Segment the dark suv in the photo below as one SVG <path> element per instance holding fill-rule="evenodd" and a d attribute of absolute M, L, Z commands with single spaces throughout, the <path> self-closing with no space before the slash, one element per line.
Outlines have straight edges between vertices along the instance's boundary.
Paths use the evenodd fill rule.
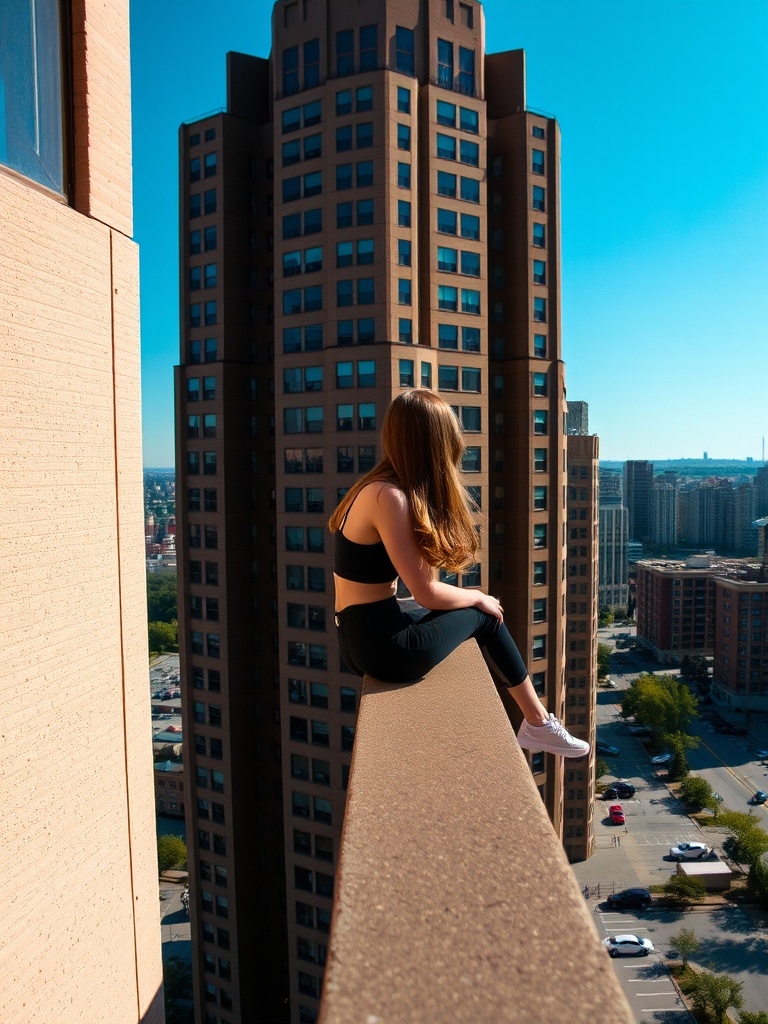
<path fill-rule="evenodd" d="M 648 889 L 640 888 L 630 888 L 608 896 L 607 901 L 609 907 L 621 909 L 626 908 L 635 908 L 644 909 L 651 905 L 651 896 Z"/>
<path fill-rule="evenodd" d="M 608 786 L 603 793 L 603 799 L 607 800 L 612 799 L 627 799 L 633 797 L 636 791 L 635 786 L 628 782 L 617 782 Z"/>

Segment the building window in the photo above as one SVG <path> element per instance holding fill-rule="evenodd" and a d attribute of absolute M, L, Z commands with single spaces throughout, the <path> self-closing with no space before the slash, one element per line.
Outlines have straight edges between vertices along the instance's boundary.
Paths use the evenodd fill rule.
<path fill-rule="evenodd" d="M 468 276 L 480 277 L 480 257 L 479 253 L 470 252 L 466 251 L 462 251 L 461 256 L 461 273 Z"/>
<path fill-rule="evenodd" d="M 415 379 L 414 374 L 414 360 L 410 359 L 399 359 L 399 382 L 401 387 L 413 387 Z"/>
<path fill-rule="evenodd" d="M 442 349 L 458 350 L 458 326 L 451 324 L 438 324 L 438 347 Z"/>
<path fill-rule="evenodd" d="M 293 46 L 283 50 L 283 91 L 284 95 L 291 95 L 299 91 L 299 50 L 298 46 Z"/>
<path fill-rule="evenodd" d="M 440 233 L 455 235 L 457 234 L 457 215 L 455 211 L 446 210 L 438 208 L 437 213 L 437 231 Z"/>
<path fill-rule="evenodd" d="M 459 92 L 465 95 L 473 96 L 475 92 L 475 55 L 474 51 L 463 47 L 459 47 L 459 70 L 457 86 Z"/>
<path fill-rule="evenodd" d="M 534 247 L 544 248 L 546 245 L 546 224 L 534 222 L 532 226 L 533 232 L 532 243 Z"/>
<path fill-rule="evenodd" d="M 533 548 L 546 548 L 547 544 L 547 524 L 534 524 L 533 529 Z"/>
<path fill-rule="evenodd" d="M 460 130 L 470 133 L 479 134 L 479 115 L 477 111 L 468 108 L 460 107 L 460 122 L 459 124 Z"/>
<path fill-rule="evenodd" d="M 543 175 L 545 172 L 544 151 L 533 149 L 532 152 L 532 173 Z"/>
<path fill-rule="evenodd" d="M 396 26 L 395 39 L 395 59 L 396 69 L 401 72 L 408 75 L 413 75 L 415 70 L 414 59 L 414 30 L 399 26 Z"/>
<path fill-rule="evenodd" d="M 336 32 L 336 72 L 338 77 L 343 77 L 354 73 L 354 35 L 352 29 Z"/>
<path fill-rule="evenodd" d="M 453 44 L 447 40 L 437 39 L 438 85 L 445 88 L 452 89 L 453 85 L 454 69 Z"/>
<path fill-rule="evenodd" d="M 546 486 L 534 486 L 533 503 L 533 509 L 539 511 L 544 511 L 547 507 L 547 490 Z"/>
<path fill-rule="evenodd" d="M 402 343 L 409 344 L 413 344 L 412 324 L 412 320 L 407 318 L 399 318 L 399 341 Z"/>
<path fill-rule="evenodd" d="M 460 195 L 462 200 L 478 204 L 480 201 L 480 184 L 479 180 L 461 176 L 461 188 Z"/>
<path fill-rule="evenodd" d="M 546 358 L 547 351 L 546 336 L 539 334 L 534 334 L 534 356 L 540 358 Z"/>
<path fill-rule="evenodd" d="M 533 585 L 545 585 L 547 580 L 547 572 L 546 574 L 547 565 L 546 561 L 537 561 L 533 563 Z"/>
<path fill-rule="evenodd" d="M 456 249 L 444 247 L 438 247 L 437 254 L 438 270 L 445 272 L 454 273 L 457 271 L 457 267 L 458 253 Z"/>
<path fill-rule="evenodd" d="M 437 143 L 437 157 L 441 159 L 450 160 L 456 160 L 456 138 L 448 135 L 437 133 L 436 139 Z"/>
<path fill-rule="evenodd" d="M 303 48 L 304 80 L 303 84 L 305 89 L 309 89 L 318 85 L 320 80 L 319 71 L 319 59 L 320 55 L 319 42 L 317 38 L 304 43 Z"/>
<path fill-rule="evenodd" d="M 459 146 L 459 159 L 461 163 L 467 164 L 475 167 L 479 166 L 479 144 L 468 140 L 461 139 Z"/>
<path fill-rule="evenodd" d="M 448 197 L 455 198 L 457 193 L 457 177 L 455 174 L 438 170 L 437 175 L 437 191 L 439 195 Z"/>
<path fill-rule="evenodd" d="M 535 284 L 546 285 L 546 262 L 542 260 L 533 260 L 533 281 Z"/>
<path fill-rule="evenodd" d="M 535 322 L 547 322 L 547 302 L 546 298 L 538 297 L 534 297 L 534 309 L 533 318 Z"/>
<path fill-rule="evenodd" d="M 398 162 L 397 167 L 397 185 L 402 188 L 410 189 L 411 185 L 411 165 L 408 163 Z"/>
<path fill-rule="evenodd" d="M 410 114 L 411 110 L 411 97 L 410 90 L 401 86 L 397 86 L 397 111 L 401 113 Z"/>
<path fill-rule="evenodd" d="M 547 410 L 533 410 L 533 431 L 534 435 L 546 435 L 548 432 L 548 414 Z"/>
<path fill-rule="evenodd" d="M 410 228 L 411 226 L 411 202 L 403 200 L 398 200 L 398 226 Z"/>
<path fill-rule="evenodd" d="M 480 236 L 480 220 L 478 216 L 469 214 L 461 213 L 461 237 L 475 240 L 479 240 Z"/>
<path fill-rule="evenodd" d="M 545 204 L 545 189 L 542 187 L 534 185 L 532 192 L 532 209 L 543 212 L 546 210 Z"/>
<path fill-rule="evenodd" d="M 438 285 L 438 308 L 445 311 L 456 312 L 458 308 L 458 288 L 450 286 Z"/>
<path fill-rule="evenodd" d="M 356 88 L 356 109 L 358 113 L 369 111 L 373 109 L 373 89 L 370 85 Z"/>
<path fill-rule="evenodd" d="M 535 598 L 533 602 L 533 623 L 538 624 L 546 621 L 546 598 Z"/>
<path fill-rule="evenodd" d="M 411 149 L 411 130 L 409 126 L 405 124 L 398 123 L 397 128 L 397 146 L 399 150 L 410 151 Z"/>
<path fill-rule="evenodd" d="M 438 100 L 436 106 L 436 120 L 438 124 L 447 127 L 456 128 L 456 104 Z"/>
<path fill-rule="evenodd" d="M 539 660 L 546 657 L 546 636 L 534 636 L 532 643 L 532 652 L 533 660 Z"/>
<path fill-rule="evenodd" d="M 547 472 L 547 449 L 543 448 L 536 448 L 534 451 L 534 472 Z"/>
<path fill-rule="evenodd" d="M 64 82 L 61 55 L 61 21 L 65 7 L 56 0 L 45 0 L 31 4 L 25 0 L 11 0 L 3 6 L 3 19 L 6 29 L 0 37 L 0 82 L 3 86 L 0 110 L 0 162 L 22 175 L 62 195 L 66 194 L 68 186 L 65 164 Z"/>
<path fill-rule="evenodd" d="M 547 377 L 545 373 L 532 373 L 533 393 L 536 396 L 547 396 Z"/>

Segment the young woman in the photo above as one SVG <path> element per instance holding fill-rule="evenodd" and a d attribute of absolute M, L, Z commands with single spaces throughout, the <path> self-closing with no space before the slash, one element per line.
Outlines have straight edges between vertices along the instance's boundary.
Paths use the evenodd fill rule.
<path fill-rule="evenodd" d="M 433 569 L 461 570 L 476 561 L 478 540 L 458 468 L 464 447 L 456 416 L 445 402 L 429 390 L 410 390 L 397 397 L 386 413 L 382 431 L 383 459 L 350 489 L 328 522 L 335 537 L 335 565 L 336 617 L 341 653 L 349 668 L 361 675 L 368 673 L 381 681 L 402 682 L 420 678 L 468 638 L 475 638 L 516 699 L 525 719 L 517 735 L 521 747 L 573 757 L 584 757 L 590 745 L 571 736 L 553 714 L 549 715 L 536 694 L 518 650 L 503 621 L 503 610 L 498 599 L 476 590 L 458 588 L 435 580 Z M 422 609 L 406 613 L 395 598 L 399 576 Z"/>

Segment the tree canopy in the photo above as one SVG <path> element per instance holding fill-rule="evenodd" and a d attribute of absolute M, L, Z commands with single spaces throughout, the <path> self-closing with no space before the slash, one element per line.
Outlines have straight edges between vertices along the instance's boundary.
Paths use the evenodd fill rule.
<path fill-rule="evenodd" d="M 695 932 L 691 929 L 682 928 L 678 934 L 670 937 L 670 942 L 672 946 L 680 954 L 684 967 L 687 966 L 690 956 L 695 953 L 700 949 L 701 944 L 696 936 Z"/>
<path fill-rule="evenodd" d="M 178 835 L 162 835 L 157 838 L 158 864 L 159 872 L 178 868 L 182 869 L 186 866 L 187 852 L 187 847 L 182 837 Z"/>
<path fill-rule="evenodd" d="M 610 663 L 611 649 L 609 645 L 598 643 L 597 648 L 597 659 L 598 679 L 604 678 L 609 674 L 610 668 Z"/>
<path fill-rule="evenodd" d="M 694 717 L 698 716 L 698 707 L 697 700 L 687 687 L 672 676 L 644 674 L 637 678 L 625 692 L 621 701 L 623 718 L 634 715 L 636 722 L 653 727 L 659 735 L 685 733 Z"/>
<path fill-rule="evenodd" d="M 147 587 L 148 621 L 170 623 L 177 619 L 177 578 L 176 573 L 147 573 Z"/>
<path fill-rule="evenodd" d="M 166 651 L 173 651 L 177 650 L 178 643 L 177 634 L 177 624 L 175 620 L 173 622 L 167 623 L 163 621 L 155 622 L 153 621 L 148 623 L 148 630 L 149 650 L 153 653 L 162 653 Z"/>
<path fill-rule="evenodd" d="M 743 1006 L 744 1000 L 741 994 L 743 984 L 728 975 L 719 975 L 702 972 L 697 974 L 691 979 L 689 992 L 695 1009 L 704 1015 L 706 1019 L 714 1024 L 727 1024 L 728 1019 L 727 1012 L 728 1008 L 732 1006 L 738 1009 Z"/>

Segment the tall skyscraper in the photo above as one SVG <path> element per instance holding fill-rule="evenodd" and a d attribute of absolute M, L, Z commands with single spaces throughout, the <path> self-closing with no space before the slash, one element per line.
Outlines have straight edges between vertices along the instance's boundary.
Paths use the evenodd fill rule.
<path fill-rule="evenodd" d="M 280 2 L 274 6 L 270 61 L 229 54 L 227 111 L 181 127 L 182 350 L 177 372 L 179 619 L 187 762 L 192 791 L 187 799 L 196 1000 L 200 1024 L 282 1020 L 288 997 L 293 1021 L 308 1024 L 317 1016 L 360 683 L 340 659 L 333 623 L 332 561 L 325 521 L 340 497 L 381 455 L 379 432 L 387 404 L 406 387 L 435 388 L 454 408 L 468 443 L 462 466 L 468 492 L 486 514 L 480 562 L 448 583 L 486 588 L 504 598 L 511 630 L 528 661 L 535 686 L 550 710 L 564 714 L 565 483 L 564 370 L 560 357 L 559 130 L 555 120 L 526 110 L 523 51 L 484 55 L 484 15 L 480 3 L 434 0 L 410 9 L 392 3 Z M 531 767 L 557 832 L 562 837 L 562 765 L 536 754 Z"/>
<path fill-rule="evenodd" d="M 596 732 L 597 649 L 599 564 L 598 555 L 598 517 L 599 439 L 595 436 L 570 435 L 567 439 L 568 479 L 567 509 L 568 513 L 567 584 L 567 626 L 566 685 L 569 728 L 576 736 L 589 742 L 593 751 Z M 564 844 L 567 855 L 572 862 L 584 860 L 592 854 L 594 847 L 593 817 L 594 813 L 594 769 L 592 764 L 580 762 L 565 765 L 564 824 Z"/>
<path fill-rule="evenodd" d="M 652 543 L 672 548 L 677 544 L 678 514 L 678 489 L 674 482 L 659 479 L 653 483 L 652 494 Z"/>
<path fill-rule="evenodd" d="M 20 0 L 4 0 L 0 38 L 0 358 L 3 398 L 0 408 L 0 577 L 2 581 L 0 856 L 2 1016 L 4 1024 L 109 1022 L 113 1024 L 159 1024 L 164 1020 L 153 789 L 142 500 L 138 262 L 132 219 L 129 27 L 127 0 L 31 5 Z"/>
<path fill-rule="evenodd" d="M 654 470 L 653 463 L 645 461 L 626 461 L 624 468 L 624 504 L 629 514 L 629 540 L 645 543 L 650 542 L 652 535 L 652 494 Z"/>
<path fill-rule="evenodd" d="M 765 465 L 758 468 L 755 477 L 755 482 L 757 494 L 756 499 L 756 516 L 760 518 L 768 516 L 768 466 Z"/>

